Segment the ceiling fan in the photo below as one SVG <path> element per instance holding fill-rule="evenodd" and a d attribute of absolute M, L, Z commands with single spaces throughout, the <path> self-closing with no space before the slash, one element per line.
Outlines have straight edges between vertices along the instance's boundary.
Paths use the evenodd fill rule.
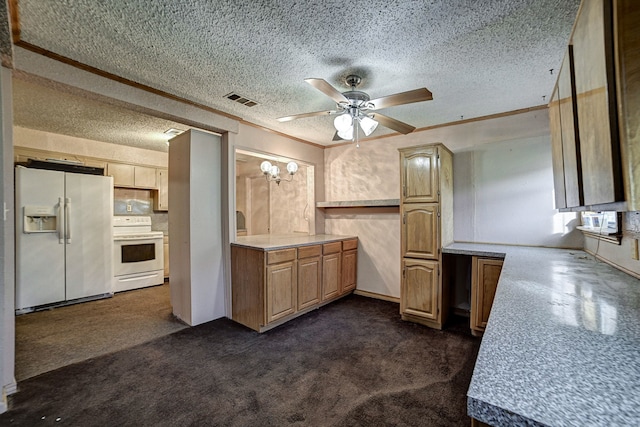
<path fill-rule="evenodd" d="M 378 98 L 371 100 L 367 93 L 355 89 L 361 83 L 362 77 L 355 75 L 348 75 L 345 80 L 352 90 L 341 93 L 326 81 L 318 78 L 309 78 L 304 80 L 336 102 L 336 110 L 331 110 L 306 113 L 282 117 L 276 120 L 283 122 L 309 117 L 327 115 L 337 115 L 333 122 L 336 130 L 333 140 L 357 140 L 360 128 L 367 137 L 376 129 L 378 123 L 384 126 L 403 134 L 408 134 L 415 130 L 413 126 L 376 112 L 376 110 L 399 105 L 432 100 L 432 93 L 425 88 L 417 89 Z"/>

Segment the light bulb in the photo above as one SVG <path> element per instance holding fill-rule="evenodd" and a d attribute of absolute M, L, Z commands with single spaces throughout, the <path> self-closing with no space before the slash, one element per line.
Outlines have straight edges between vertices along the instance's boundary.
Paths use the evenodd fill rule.
<path fill-rule="evenodd" d="M 288 163 L 286 167 L 289 174 L 291 175 L 295 174 L 298 170 L 298 164 L 292 161 Z"/>
<path fill-rule="evenodd" d="M 352 127 L 353 121 L 352 116 L 348 113 L 343 113 L 345 114 L 338 115 L 334 120 L 334 127 L 335 127 L 337 131 L 346 131 L 350 128 Z"/>
<path fill-rule="evenodd" d="M 378 122 L 367 116 L 364 116 L 360 118 L 359 117 L 360 125 L 366 136 L 368 136 L 377 128 Z"/>
<path fill-rule="evenodd" d="M 280 170 L 278 166 L 275 165 L 271 166 L 271 167 L 269 172 L 273 178 L 277 178 L 279 176 L 280 172 Z"/>
<path fill-rule="evenodd" d="M 350 126 L 350 127 L 343 131 L 344 130 L 338 130 L 337 134 L 338 134 L 339 137 L 345 140 L 352 140 L 353 138 L 353 126 Z"/>
<path fill-rule="evenodd" d="M 265 174 L 269 173 L 272 167 L 271 163 L 268 161 L 263 161 L 260 166 L 261 171 Z"/>

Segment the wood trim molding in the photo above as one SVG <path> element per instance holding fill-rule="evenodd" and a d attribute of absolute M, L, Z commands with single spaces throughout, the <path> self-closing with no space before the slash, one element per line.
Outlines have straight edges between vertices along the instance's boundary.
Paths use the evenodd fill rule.
<path fill-rule="evenodd" d="M 21 34 L 21 30 L 19 18 L 19 11 L 18 0 L 8 0 L 8 6 L 10 18 L 11 32 L 14 44 L 17 43 L 20 39 Z"/>

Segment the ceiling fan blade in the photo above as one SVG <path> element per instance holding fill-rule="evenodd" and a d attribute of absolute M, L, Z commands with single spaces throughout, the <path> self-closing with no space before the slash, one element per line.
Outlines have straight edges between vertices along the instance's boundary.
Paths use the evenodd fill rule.
<path fill-rule="evenodd" d="M 377 110 L 393 106 L 431 100 L 433 99 L 432 94 L 427 88 L 421 88 L 374 99 L 369 101 L 369 103 L 375 106 L 369 110 Z"/>
<path fill-rule="evenodd" d="M 275 119 L 281 122 L 285 122 L 297 119 L 316 116 L 329 115 L 336 113 L 337 112 L 332 110 L 328 110 L 326 111 L 322 111 L 306 113 L 282 117 Z"/>
<path fill-rule="evenodd" d="M 369 114 L 370 116 L 384 126 L 391 129 L 403 134 L 407 134 L 413 132 L 416 128 L 410 125 L 387 116 L 378 113 Z"/>
<path fill-rule="evenodd" d="M 326 81 L 324 79 L 314 78 L 306 78 L 305 81 L 332 99 L 337 103 L 346 102 L 344 103 L 349 103 L 349 100 L 341 93 Z"/>

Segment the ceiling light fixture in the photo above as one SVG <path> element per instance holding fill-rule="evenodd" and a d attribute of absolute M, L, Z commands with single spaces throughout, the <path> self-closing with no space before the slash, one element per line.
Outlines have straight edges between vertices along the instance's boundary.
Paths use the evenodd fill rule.
<path fill-rule="evenodd" d="M 260 168 L 265 177 L 268 182 L 275 181 L 278 186 L 282 180 L 287 182 L 292 181 L 294 175 L 298 170 L 298 164 L 292 161 L 287 163 L 286 168 L 288 174 L 287 178 L 280 178 L 280 169 L 277 165 L 273 165 L 268 161 L 265 160 L 261 163 Z"/>
<path fill-rule="evenodd" d="M 186 131 L 180 129 L 174 128 L 170 128 L 165 131 L 162 133 L 166 135 L 168 139 L 165 141 L 167 146 L 169 146 L 169 139 L 170 139 Z"/>
<path fill-rule="evenodd" d="M 183 130 L 174 128 L 170 128 L 163 132 L 163 133 L 172 137 L 176 136 L 186 131 Z"/>

